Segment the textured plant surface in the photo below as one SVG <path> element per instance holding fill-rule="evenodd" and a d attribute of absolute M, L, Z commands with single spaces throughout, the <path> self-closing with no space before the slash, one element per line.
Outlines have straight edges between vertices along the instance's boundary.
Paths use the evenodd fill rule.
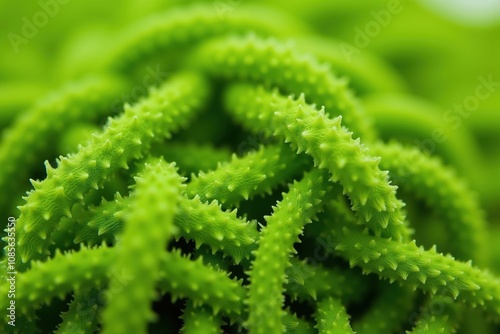
<path fill-rule="evenodd" d="M 415 1 L 203 1 L 158 0 L 113 2 L 48 0 L 24 6 L 12 0 L 0 4 L 0 18 L 6 25 L 0 88 L 0 204 L 3 252 L 0 257 L 0 333 L 367 333 L 500 333 L 500 191 L 500 81 L 498 27 L 480 30 L 447 21 Z"/>

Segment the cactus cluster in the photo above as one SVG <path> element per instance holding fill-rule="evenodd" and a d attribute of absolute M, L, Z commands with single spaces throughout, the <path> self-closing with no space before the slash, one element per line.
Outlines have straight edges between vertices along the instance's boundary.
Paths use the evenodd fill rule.
<path fill-rule="evenodd" d="M 25 65 L 0 66 L 8 80 L 0 85 L 0 201 L 2 237 L 0 284 L 0 333 L 360 333 L 498 333 L 500 318 L 500 215 L 498 209 L 500 102 L 494 56 L 482 66 L 468 63 L 482 84 L 463 99 L 460 75 L 439 77 L 434 71 L 462 71 L 460 59 L 452 62 L 464 39 L 476 40 L 476 30 L 446 21 L 416 2 L 398 2 L 402 12 L 382 1 L 337 2 L 235 1 L 124 1 L 121 8 L 92 1 L 84 4 L 42 1 L 32 24 L 43 10 L 52 13 L 53 26 L 39 27 L 33 40 L 9 32 L 9 40 Z M 41 64 L 57 28 L 62 37 L 70 20 L 91 13 L 93 8 L 101 8 L 105 17 L 90 18 L 102 26 L 68 30 L 59 68 L 52 70 L 52 81 L 38 83 L 32 77 L 48 75 Z M 480 91 L 483 98 L 473 113 L 439 108 L 460 95 L 468 107 Z M 372 36 L 358 27 L 362 21 L 386 29 Z M 410 25 L 428 20 L 430 25 L 412 31 Z M 349 28 L 359 34 L 349 43 Z M 470 58 L 484 51 L 477 42 L 477 53 L 470 51 Z M 494 39 L 484 35 L 481 41 L 486 45 Z M 362 46 L 359 39 L 370 37 L 368 45 Z M 40 65 L 32 74 L 23 69 Z M 491 27 L 491 35 L 498 37 L 498 29 Z M 492 74 L 480 75 L 490 65 Z M 9 1 L 13 11 L 21 8 Z"/>

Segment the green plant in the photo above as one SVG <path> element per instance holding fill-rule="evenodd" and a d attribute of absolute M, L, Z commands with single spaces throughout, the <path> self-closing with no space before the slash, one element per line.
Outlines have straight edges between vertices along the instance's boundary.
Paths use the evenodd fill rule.
<path fill-rule="evenodd" d="M 486 126 L 488 114 L 484 111 L 469 128 L 447 128 L 431 105 L 406 96 L 403 79 L 379 58 L 366 52 L 353 60 L 338 52 L 346 43 L 315 37 L 306 23 L 279 10 L 254 5 L 215 3 L 181 6 L 135 24 L 101 58 L 87 62 L 75 57 L 61 73 L 61 81 L 88 71 L 96 75 L 75 81 L 16 116 L 11 110 L 26 106 L 14 98 L 5 103 L 0 146 L 0 208 L 12 218 L 5 217 L 6 245 L 2 260 L 0 309 L 8 311 L 0 321 L 0 331 L 78 333 L 178 332 L 195 333 L 248 332 L 255 333 L 428 333 L 465 331 L 486 318 L 492 323 L 481 328 L 484 333 L 494 333 L 500 317 L 500 272 L 491 246 L 499 236 L 487 234 L 499 217 L 495 207 L 495 168 L 485 171 L 478 160 L 485 159 L 471 132 L 488 128 L 494 140 L 496 126 Z M 425 152 L 411 140 L 427 140 L 436 128 L 445 127 L 448 139 L 438 143 L 439 148 Z M 159 85 L 149 85 L 144 77 L 156 65 L 169 72 L 168 78 Z M 410 138 L 395 134 L 409 119 L 415 122 Z M 309 8 L 302 16 L 311 23 L 322 10 Z M 368 1 L 346 11 L 357 16 Z M 415 5 L 411 16 L 431 16 Z M 498 168 L 500 160 L 496 151 L 488 160 Z M 21 202 L 17 196 L 24 189 L 30 189 Z M 462 321 L 471 310 L 482 313 Z M 342 12 L 340 4 L 323 5 Z M 493 125 L 498 125 L 498 114 L 492 114 Z M 130 13 L 139 4 L 130 1 Z M 477 199 L 468 183 L 481 195 Z M 468 157 L 459 157 L 462 148 Z"/>

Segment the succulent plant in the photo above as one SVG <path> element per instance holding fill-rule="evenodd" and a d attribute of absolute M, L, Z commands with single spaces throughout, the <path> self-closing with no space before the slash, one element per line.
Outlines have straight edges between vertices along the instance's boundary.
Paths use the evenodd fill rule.
<path fill-rule="evenodd" d="M 8 80 L 0 89 L 0 189 L 3 237 L 0 280 L 0 332 L 31 333 L 242 333 L 446 333 L 497 333 L 500 316 L 500 285 L 498 188 L 500 115 L 496 73 L 482 75 L 480 64 L 470 64 L 480 84 L 461 104 L 445 111 L 448 94 L 437 100 L 434 70 L 455 71 L 466 61 L 450 63 L 462 41 L 448 30 L 463 32 L 466 40 L 474 40 L 476 30 L 447 22 L 419 4 L 375 1 L 299 2 L 270 1 L 267 5 L 228 0 L 189 4 L 179 1 L 123 2 L 123 13 L 115 5 L 49 0 L 38 3 L 33 16 L 23 18 L 20 33 L 6 33 L 14 54 L 36 71 L 28 75 L 24 66 L 0 67 Z M 50 53 L 56 31 L 67 38 L 60 50 L 60 67 L 46 83 L 33 80 L 44 75 L 43 57 Z M 88 19 L 103 25 L 63 31 L 70 21 L 89 13 L 99 7 L 104 13 Z M 444 76 L 441 89 L 464 95 L 458 79 Z M 366 18 L 371 17 L 348 45 L 346 31 Z M 485 35 L 471 56 L 479 54 L 490 41 Z M 431 22 L 420 31 L 411 30 L 411 22 Z M 339 31 L 335 38 L 324 36 L 336 27 Z M 416 35 L 424 38 L 404 44 Z"/>

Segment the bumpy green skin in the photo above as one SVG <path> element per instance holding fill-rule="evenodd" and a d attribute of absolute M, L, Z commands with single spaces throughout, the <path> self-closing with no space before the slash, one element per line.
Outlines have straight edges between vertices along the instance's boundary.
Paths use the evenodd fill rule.
<path fill-rule="evenodd" d="M 405 218 L 402 212 L 403 203 L 396 198 L 396 187 L 390 185 L 388 178 L 388 172 L 379 170 L 379 158 L 372 157 L 367 149 L 358 139 L 354 140 L 351 133 L 341 125 L 341 117 L 330 119 L 323 109 L 319 111 L 305 103 L 303 95 L 297 100 L 283 97 L 276 93 L 269 93 L 262 89 L 242 85 L 233 87 L 227 92 L 225 101 L 228 108 L 237 120 L 254 131 L 262 129 L 268 129 L 296 148 L 312 156 L 316 165 L 320 168 L 327 168 L 332 175 L 331 182 L 340 181 L 351 201 L 353 209 L 366 221 L 366 225 L 378 235 L 396 240 L 407 240 L 409 232 L 404 223 Z"/>
<path fill-rule="evenodd" d="M 346 126 L 353 132 L 355 137 L 361 136 L 365 141 L 372 141 L 375 137 L 367 117 L 354 98 L 352 92 L 348 90 L 347 81 L 333 76 L 328 66 L 321 64 L 311 56 L 301 54 L 294 48 L 275 40 L 265 40 L 252 36 L 245 38 L 227 38 L 208 42 L 197 50 L 192 57 L 192 65 L 212 75 L 229 79 L 249 79 L 272 87 L 276 86 L 288 93 L 297 95 L 304 93 L 308 100 L 328 108 L 329 113 L 333 115 L 342 115 Z"/>
<path fill-rule="evenodd" d="M 307 321 L 298 317 L 294 314 L 286 310 L 283 317 L 283 322 L 285 326 L 285 333 L 300 334 L 312 334 L 316 333 L 312 325 Z"/>
<path fill-rule="evenodd" d="M 193 258 L 201 257 L 205 265 L 222 270 L 228 271 L 232 262 L 222 256 L 224 255 L 219 252 L 215 252 L 215 253 L 211 250 L 209 246 L 203 245 L 193 251 Z"/>
<path fill-rule="evenodd" d="M 180 229 L 180 235 L 189 239 L 195 240 L 197 246 L 208 244 L 215 250 L 220 250 L 234 258 L 237 263 L 243 258 L 248 258 L 251 251 L 255 249 L 255 241 L 259 238 L 255 223 L 249 223 L 236 217 L 236 211 L 228 212 L 222 211 L 220 205 L 214 201 L 210 203 L 202 203 L 201 198 L 207 199 L 211 197 L 219 198 L 219 193 L 208 196 L 211 191 L 207 182 L 200 182 L 200 178 L 195 178 L 187 185 L 186 192 L 196 194 L 191 200 L 181 199 L 175 223 Z M 123 214 L 122 211 L 131 203 L 132 198 L 123 198 L 118 194 L 113 201 L 103 201 L 99 207 L 90 207 L 90 212 L 77 220 L 81 226 L 77 229 L 75 242 L 85 242 L 91 245 L 110 239 L 121 230 L 122 224 L 120 218 Z M 272 146 L 267 149 L 261 148 L 258 153 L 275 157 L 274 152 L 279 156 L 274 159 L 269 158 L 263 162 L 256 159 L 252 153 L 247 154 L 250 158 L 233 158 L 229 164 L 221 164 L 216 170 L 205 175 L 212 177 L 216 175 L 220 178 L 230 174 L 237 173 L 242 181 L 248 182 L 247 187 L 251 189 L 274 187 L 286 173 L 267 177 L 270 181 L 262 186 L 259 177 L 252 177 L 256 170 L 262 169 L 272 174 L 271 165 L 277 167 L 283 165 L 279 162 L 294 164 L 308 164 L 304 159 L 299 158 L 300 162 L 291 161 L 287 148 Z M 255 182 L 249 183 L 248 179 Z"/>
<path fill-rule="evenodd" d="M 459 314 L 457 305 L 449 298 L 436 296 L 424 306 L 424 310 L 426 311 L 418 321 L 415 327 L 410 331 L 405 332 L 408 334 L 452 334 L 457 332 L 459 320 Z"/>
<path fill-rule="evenodd" d="M 298 299 L 303 301 L 312 299 L 316 301 L 318 297 L 331 296 L 341 300 L 343 303 L 347 304 L 353 301 L 359 301 L 367 291 L 369 285 L 365 277 L 355 271 L 336 268 L 326 268 L 320 265 L 313 266 L 297 259 L 291 257 L 290 262 L 292 266 L 286 269 L 286 274 L 288 282 L 285 285 L 286 292 L 293 300 Z"/>
<path fill-rule="evenodd" d="M 280 145 L 271 145 L 267 146 L 261 146 L 256 152 L 251 152 L 240 158 L 233 154 L 231 161 L 224 164 L 220 164 L 216 170 L 208 173 L 201 173 L 193 177 L 185 192 L 192 197 L 199 193 L 201 201 L 216 199 L 223 204 L 230 206 L 236 205 L 243 200 L 246 200 L 258 194 L 271 193 L 273 188 L 288 181 L 295 176 L 309 164 L 305 157 L 298 157 L 287 147 Z"/>
<path fill-rule="evenodd" d="M 155 286 L 159 278 L 161 259 L 159 255 L 164 251 L 168 241 L 176 231 L 174 227 L 174 219 L 181 196 L 183 178 L 178 174 L 174 164 L 167 165 L 163 160 L 148 163 L 139 176 L 135 177 L 136 183 L 135 197 L 125 217 L 125 228 L 116 247 L 116 257 L 111 269 L 118 271 L 126 270 L 132 278 L 124 285 L 120 279 L 114 278 L 110 280 L 107 296 L 107 304 L 103 314 L 104 333 L 146 333 L 148 322 L 154 320 L 154 314 L 151 308 L 151 304 L 155 297 Z M 123 288 L 120 292 L 116 292 L 119 288 Z M 130 314 L 131 309 L 137 310 Z"/>
<path fill-rule="evenodd" d="M 162 253 L 163 265 L 161 272 L 161 278 L 159 284 L 160 289 L 171 294 L 174 300 L 180 298 L 188 298 L 194 302 L 194 306 L 205 304 L 211 307 L 214 313 L 222 312 L 232 318 L 238 317 L 243 311 L 243 301 L 246 294 L 245 288 L 241 285 L 241 281 L 237 281 L 229 278 L 229 273 L 204 265 L 201 257 L 190 261 L 188 257 L 181 255 L 180 251 L 174 251 L 166 253 Z"/>
<path fill-rule="evenodd" d="M 102 307 L 103 300 L 99 300 L 100 289 L 88 288 L 74 293 L 74 298 L 69 305 L 69 309 L 61 315 L 63 321 L 55 332 L 57 334 L 71 333 L 82 334 L 92 333 L 97 330 L 99 316 L 98 313 Z"/>
<path fill-rule="evenodd" d="M 403 324 L 409 317 L 414 306 L 415 293 L 406 286 L 401 287 L 393 285 L 386 285 L 381 290 L 375 301 L 370 305 L 370 309 L 356 322 L 352 325 L 357 334 L 376 334 L 395 333 L 401 330 Z"/>
<path fill-rule="evenodd" d="M 52 255 L 57 248 L 62 251 L 66 251 L 72 249 L 76 246 L 74 242 L 75 236 L 80 230 L 80 226 L 76 223 L 82 218 L 85 220 L 87 220 L 89 216 L 89 212 L 83 204 L 78 203 L 73 206 L 71 213 L 72 213 L 72 218 L 63 217 L 60 221 L 57 228 L 52 235 L 52 242 L 54 243 L 49 246 L 49 251 Z M 102 240 L 98 241 L 95 237 L 96 241 L 91 246 L 102 243 Z"/>
<path fill-rule="evenodd" d="M 214 37 L 230 33 L 251 31 L 268 36 L 280 36 L 300 34 L 308 31 L 305 25 L 293 18 L 274 11 L 256 6 L 242 6 L 236 11 L 222 18 L 220 13 L 210 4 L 204 4 L 171 10 L 164 14 L 156 16 L 140 22 L 123 32 L 123 40 L 118 43 L 110 53 L 106 63 L 105 67 L 125 72 L 143 62 L 144 59 L 156 55 L 163 55 L 176 52 L 183 47 L 195 45 L 201 41 Z"/>
<path fill-rule="evenodd" d="M 349 321 L 349 317 L 344 307 L 339 300 L 330 297 L 322 300 L 318 303 L 316 318 L 317 323 L 316 326 L 320 334 L 335 334 L 337 333 L 354 334 Z"/>
<path fill-rule="evenodd" d="M 34 261 L 30 270 L 24 273 L 18 273 L 16 280 L 16 308 L 20 313 L 24 313 L 35 308 L 40 304 L 44 302 L 49 303 L 51 299 L 56 296 L 63 298 L 65 294 L 71 291 L 79 291 L 82 289 L 96 287 L 102 287 L 107 279 L 106 277 L 109 272 L 109 266 L 112 262 L 114 257 L 112 248 L 102 247 L 98 249 L 93 249 L 83 248 L 76 252 L 69 252 L 64 254 L 57 252 L 54 258 L 44 262 Z M 7 296 L 8 286 L 3 281 L 0 287 L 3 296 Z M 8 298 L 1 298 L 0 303 L 2 309 L 7 308 Z M 0 320 L 4 322 L 5 318 Z"/>
<path fill-rule="evenodd" d="M 406 332 L 409 334 L 451 334 L 456 333 L 457 329 L 456 324 L 452 322 L 457 320 L 451 318 L 447 315 L 442 316 L 432 316 L 429 320 L 424 322 L 420 322 L 416 328 L 411 331 Z"/>
<path fill-rule="evenodd" d="M 259 236 L 255 222 L 248 222 L 236 216 L 236 211 L 223 211 L 220 205 L 215 201 L 203 204 L 197 196 L 193 199 L 181 198 L 178 204 L 178 211 L 175 217 L 175 224 L 180 230 L 177 237 L 184 237 L 195 241 L 197 248 L 206 243 L 215 251 L 220 250 L 226 255 L 231 256 L 237 264 L 244 258 L 249 258 L 251 253 L 256 247 L 255 243 Z M 85 242 L 91 245 L 107 240 L 114 240 L 115 236 L 122 230 L 124 213 L 127 207 L 134 202 L 133 198 L 117 196 L 116 200 L 109 202 L 104 200 L 101 206 L 95 208 L 91 208 L 92 214 L 84 216 L 88 221 L 88 225 L 80 224 L 75 242 Z"/>
<path fill-rule="evenodd" d="M 197 75 L 186 73 L 172 78 L 168 83 L 158 89 L 153 90 L 148 97 L 132 107 L 125 105 L 125 113 L 114 119 L 110 119 L 103 133 L 95 135 L 89 143 L 75 154 L 60 159 L 56 170 L 47 164 L 47 179 L 41 182 L 32 182 L 35 188 L 26 198 L 26 204 L 20 208 L 21 214 L 18 220 L 18 254 L 16 265 L 19 272 L 25 270 L 32 259 L 39 259 L 48 255 L 46 250 L 50 240 L 50 235 L 61 217 L 70 215 L 70 209 L 73 204 L 82 199 L 84 194 L 92 188 L 98 188 L 108 175 L 120 168 L 128 168 L 127 164 L 130 160 L 140 158 L 153 140 L 168 137 L 170 133 L 186 123 L 205 100 L 208 90 L 206 82 Z"/>
<path fill-rule="evenodd" d="M 209 203 L 202 203 L 197 195 L 196 197 L 190 200 L 184 199 L 179 203 L 180 207 L 178 216 L 176 220 L 176 224 L 181 230 L 180 235 L 188 239 L 194 240 L 198 248 L 203 244 L 209 245 L 214 252 L 219 250 L 233 258 L 237 264 L 244 258 L 248 258 L 251 253 L 256 247 L 256 242 L 259 237 L 255 222 L 248 222 L 244 219 L 238 218 L 236 210 L 230 211 L 223 211 L 220 205 L 215 201 Z"/>
<path fill-rule="evenodd" d="M 197 334 L 201 333 L 212 334 L 221 334 L 222 332 L 221 328 L 222 322 L 219 316 L 215 316 L 205 307 L 194 307 L 192 302 L 188 301 L 183 313 L 182 318 L 184 320 L 184 324 L 181 330 L 181 333 L 186 334 Z"/>
<path fill-rule="evenodd" d="M 401 329 L 403 324 L 410 314 L 414 306 L 415 294 L 409 287 L 405 286 L 400 287 L 393 285 L 384 284 L 378 289 L 379 293 L 374 302 L 371 303 L 370 308 L 353 324 L 353 328 L 357 334 L 377 334 L 394 333 Z M 350 209 L 340 194 L 340 190 L 335 188 L 337 195 L 336 199 L 329 204 L 326 209 L 327 219 L 322 220 L 323 226 L 321 237 L 325 240 L 329 247 L 334 247 L 335 245 L 328 236 L 331 225 L 342 225 L 347 222 L 353 225 L 355 224 L 355 219 Z"/>
<path fill-rule="evenodd" d="M 410 243 L 401 243 L 391 240 L 370 235 L 367 230 L 363 231 L 356 227 L 339 224 L 334 224 L 332 237 L 338 254 L 348 260 L 351 266 L 359 266 L 367 273 L 376 273 L 379 277 L 393 281 L 397 281 L 407 286 L 434 294 L 438 293 L 452 297 L 473 307 L 479 306 L 495 319 L 500 319 L 500 280 L 489 273 L 473 267 L 470 263 L 459 262 L 449 255 L 438 254 L 434 248 L 426 251 L 422 247 L 418 247 L 414 240 Z"/>
<path fill-rule="evenodd" d="M 244 308 L 243 297 L 236 301 L 234 296 L 244 296 L 247 290 L 241 286 L 241 281 L 237 283 L 238 288 L 232 292 L 227 290 L 229 282 L 228 278 L 221 279 L 227 283 L 219 287 L 215 295 L 218 299 L 223 293 L 227 301 L 233 301 L 232 305 L 233 309 L 224 306 L 220 307 L 217 306 L 217 301 L 214 302 L 214 295 L 211 295 L 211 300 L 206 302 L 200 299 L 195 293 L 194 297 L 192 291 L 196 291 L 199 287 L 196 283 L 188 293 L 179 295 L 171 290 L 169 290 L 172 294 L 174 299 L 187 297 L 193 300 L 193 303 L 189 302 L 195 308 L 200 308 L 202 304 L 208 304 L 212 309 L 214 314 L 220 310 L 229 317 L 229 321 L 231 324 L 236 321 L 241 324 L 248 316 Z M 314 333 L 312 326 L 306 321 L 297 317 L 297 316 L 288 310 L 285 310 L 283 318 L 287 333 Z M 197 258 L 195 263 L 205 263 L 205 266 L 199 268 L 215 267 L 217 273 L 224 274 L 226 270 L 224 264 L 221 265 L 221 261 L 210 254 L 208 259 L 205 254 Z M 209 274 L 209 282 L 213 281 L 211 271 Z M 202 253 L 206 250 L 197 250 L 196 253 Z M 173 289 L 168 286 L 167 282 L 164 282 L 168 289 Z M 180 289 L 181 291 L 185 288 L 181 285 Z M 200 273 L 205 274 L 203 270 Z M 210 283 L 208 288 L 211 288 Z M 241 326 L 239 331 L 242 331 Z"/>
<path fill-rule="evenodd" d="M 109 240 L 108 237 L 113 236 L 113 238 L 120 232 L 122 231 L 123 213 L 130 204 L 131 206 L 131 200 L 127 197 L 123 197 L 117 193 L 112 201 L 103 200 L 100 205 L 96 207 L 90 206 L 86 212 L 87 213 L 76 220 L 77 226 L 75 226 L 76 231 L 74 239 L 74 243 L 86 242 L 90 245 L 98 244 L 105 240 Z"/>
<path fill-rule="evenodd" d="M 115 235 L 121 232 L 123 225 L 122 220 L 118 221 L 122 213 L 130 203 L 128 197 L 124 198 L 118 193 L 116 193 L 113 200 L 109 201 L 103 198 L 99 205 L 82 205 L 79 203 L 75 204 L 71 210 L 72 218 L 63 217 L 52 235 L 52 240 L 54 243 L 49 249 L 50 252 L 53 247 L 64 250 L 81 243 L 90 246 L 98 245 L 104 242 L 115 243 Z"/>
<path fill-rule="evenodd" d="M 96 120 L 101 117 L 109 114 L 113 100 L 127 87 L 122 81 L 114 77 L 104 76 L 87 79 L 68 85 L 59 91 L 49 96 L 44 100 L 21 114 L 9 128 L 5 130 L 0 146 L 0 187 L 2 191 L 0 195 L 0 208 L 2 212 L 10 211 L 12 207 L 11 199 L 16 197 L 12 194 L 22 194 L 19 188 L 26 186 L 22 182 L 28 178 L 33 166 L 48 157 L 47 152 L 55 153 L 52 148 L 57 145 L 57 140 L 68 127 L 76 122 Z"/>
<path fill-rule="evenodd" d="M 125 270 L 119 271 L 109 270 L 116 258 L 115 248 L 100 247 L 96 249 L 83 248 L 77 252 L 73 252 L 62 254 L 58 252 L 54 258 L 42 263 L 34 261 L 30 270 L 24 273 L 19 273 L 16 278 L 16 308 L 20 315 L 36 308 L 43 302 L 47 303 L 56 296 L 62 298 L 69 292 L 93 287 L 98 288 L 103 287 L 110 277 L 120 280 L 125 285 L 131 278 L 130 273 Z M 235 317 L 243 311 L 243 301 L 247 291 L 240 283 L 227 277 L 228 273 L 210 268 L 204 265 L 201 258 L 191 261 L 177 250 L 171 252 L 158 254 L 161 260 L 159 287 L 170 293 L 176 298 L 191 298 L 198 306 L 202 303 L 209 305 L 215 311 L 222 310 L 225 314 Z M 1 295 L 7 295 L 8 287 L 7 282 L 1 282 L 0 289 Z M 6 310 L 9 302 L 7 298 L 1 298 L 0 303 L 1 308 Z M 1 319 L 1 325 L 6 321 L 7 317 Z"/>
<path fill-rule="evenodd" d="M 275 207 L 272 215 L 266 217 L 267 226 L 261 231 L 261 236 L 258 242 L 258 249 L 254 252 L 255 257 L 249 273 L 251 283 L 249 287 L 249 294 L 247 302 L 249 310 L 248 329 L 254 333 L 277 333 L 284 332 L 285 328 L 282 322 L 283 310 L 283 285 L 286 281 L 285 269 L 290 266 L 289 257 L 294 251 L 293 243 L 297 242 L 305 224 L 309 223 L 319 211 L 325 191 L 326 173 L 316 169 L 304 175 L 301 181 L 293 184 L 288 193 L 284 195 L 283 200 Z"/>
<path fill-rule="evenodd" d="M 436 158 L 430 157 L 415 148 L 407 148 L 398 143 L 384 144 L 379 143 L 371 146 L 371 152 L 381 157 L 381 167 L 388 170 L 402 187 L 424 201 L 429 205 L 437 210 L 448 224 L 447 228 L 452 236 L 453 241 L 450 245 L 453 255 L 461 260 L 479 260 L 484 264 L 484 251 L 486 224 L 483 214 L 476 199 L 471 191 L 457 175 L 449 168 L 445 166 Z"/>

